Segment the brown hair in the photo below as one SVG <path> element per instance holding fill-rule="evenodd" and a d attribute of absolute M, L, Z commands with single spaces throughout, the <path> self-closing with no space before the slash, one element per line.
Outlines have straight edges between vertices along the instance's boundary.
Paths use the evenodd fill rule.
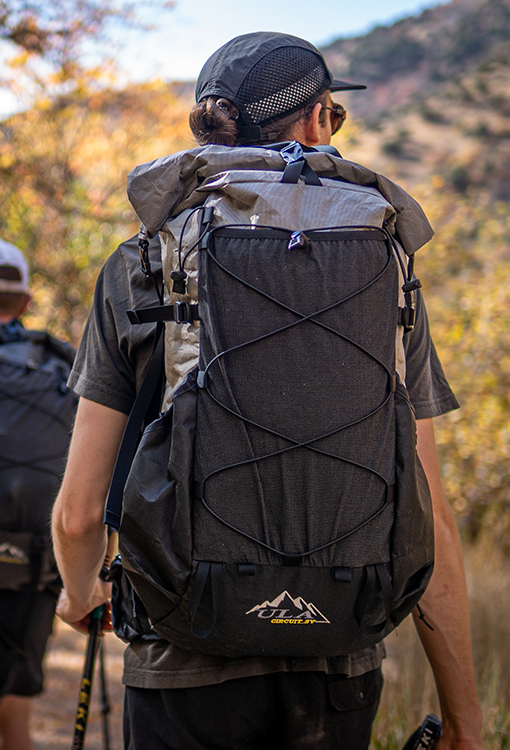
<path fill-rule="evenodd" d="M 237 126 L 239 111 L 229 100 L 221 97 L 208 97 L 195 105 L 190 112 L 189 121 L 190 127 L 199 145 L 213 144 L 235 146 L 270 142 L 274 143 L 290 139 L 296 123 L 303 118 L 310 117 L 312 111 L 317 102 L 325 105 L 327 92 L 323 92 L 316 100 L 297 112 L 283 117 L 261 128 L 262 138 L 256 141 L 244 138 L 239 133 Z M 320 113 L 319 119 L 322 124 L 328 112 L 323 108 Z"/>
<path fill-rule="evenodd" d="M 226 99 L 219 97 L 209 97 L 192 107 L 189 117 L 190 127 L 199 145 L 215 144 L 222 145 L 237 145 L 238 134 L 236 121 L 239 115 L 237 108 Z"/>

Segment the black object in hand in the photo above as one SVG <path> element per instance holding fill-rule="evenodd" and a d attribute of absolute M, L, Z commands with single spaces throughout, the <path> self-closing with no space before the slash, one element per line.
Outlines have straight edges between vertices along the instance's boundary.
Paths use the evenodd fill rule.
<path fill-rule="evenodd" d="M 434 750 L 441 736 L 442 728 L 441 720 L 434 714 L 429 714 L 418 729 L 409 737 L 404 746 L 403 750 Z"/>

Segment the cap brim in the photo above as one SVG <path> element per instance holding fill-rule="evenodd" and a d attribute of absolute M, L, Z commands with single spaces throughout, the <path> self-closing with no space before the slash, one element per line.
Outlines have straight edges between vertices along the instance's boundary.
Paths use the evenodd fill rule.
<path fill-rule="evenodd" d="M 365 85 L 346 82 L 335 79 L 333 79 L 330 86 L 329 85 L 329 90 L 333 92 L 338 91 L 358 90 L 362 90 L 367 88 Z"/>

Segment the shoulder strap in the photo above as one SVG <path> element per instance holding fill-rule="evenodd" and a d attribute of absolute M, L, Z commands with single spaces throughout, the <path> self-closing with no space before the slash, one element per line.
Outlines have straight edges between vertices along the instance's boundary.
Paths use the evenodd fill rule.
<path fill-rule="evenodd" d="M 6 359 L 14 364 L 25 366 L 27 359 L 34 359 L 40 366 L 48 352 L 72 366 L 75 355 L 75 350 L 72 345 L 54 337 L 46 331 L 25 329 L 20 321 L 15 320 L 5 325 L 0 325 L 0 352 L 5 351 L 4 355 L 0 354 L 0 358 Z M 7 349 L 3 349 L 3 345 L 8 345 Z"/>
<path fill-rule="evenodd" d="M 160 395 L 160 387 L 163 370 L 164 358 L 163 338 L 164 323 L 158 322 L 154 336 L 153 350 L 147 371 L 130 413 L 116 461 L 108 496 L 104 518 L 104 523 L 117 531 L 120 524 L 122 509 L 124 488 L 138 444 L 144 422 L 152 421 L 159 411 Z"/>

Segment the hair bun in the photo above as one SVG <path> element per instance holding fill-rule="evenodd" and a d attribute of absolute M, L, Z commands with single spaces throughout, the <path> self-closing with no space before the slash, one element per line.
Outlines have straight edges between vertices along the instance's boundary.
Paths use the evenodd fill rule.
<path fill-rule="evenodd" d="M 237 120 L 239 116 L 239 112 L 237 108 L 228 100 L 224 98 L 219 98 L 221 99 L 216 100 L 216 105 L 224 112 L 228 115 L 230 119 Z"/>

